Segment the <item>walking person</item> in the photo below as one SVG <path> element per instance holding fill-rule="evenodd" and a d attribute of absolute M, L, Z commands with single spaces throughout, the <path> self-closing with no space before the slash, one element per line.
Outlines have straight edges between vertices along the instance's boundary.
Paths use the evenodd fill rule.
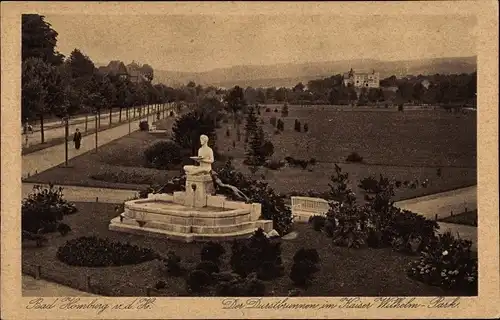
<path fill-rule="evenodd" d="M 82 136 L 81 133 L 77 127 L 75 134 L 74 132 L 74 135 L 73 140 L 75 145 L 75 149 L 79 150 L 80 148 Z"/>

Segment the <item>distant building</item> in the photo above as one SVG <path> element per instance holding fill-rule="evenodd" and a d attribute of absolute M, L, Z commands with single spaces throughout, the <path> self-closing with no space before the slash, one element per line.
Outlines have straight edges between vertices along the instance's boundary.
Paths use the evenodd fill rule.
<path fill-rule="evenodd" d="M 129 74 L 126 67 L 123 62 L 116 60 L 115 61 L 111 61 L 107 66 L 103 66 L 98 68 L 98 72 L 99 72 L 104 75 L 116 76 L 122 79 L 126 79 L 129 78 Z"/>
<path fill-rule="evenodd" d="M 428 89 L 431 83 L 426 79 L 424 79 L 421 83 L 424 88 L 427 89 Z"/>
<path fill-rule="evenodd" d="M 372 73 L 355 73 L 352 68 L 348 73 L 344 73 L 343 77 L 344 85 L 348 86 L 350 84 L 356 88 L 380 88 L 380 77 L 379 73 L 374 71 L 374 69 Z"/>
<path fill-rule="evenodd" d="M 132 63 L 126 66 L 129 76 L 130 81 L 136 83 L 148 82 L 149 81 L 142 69 L 134 60 Z"/>

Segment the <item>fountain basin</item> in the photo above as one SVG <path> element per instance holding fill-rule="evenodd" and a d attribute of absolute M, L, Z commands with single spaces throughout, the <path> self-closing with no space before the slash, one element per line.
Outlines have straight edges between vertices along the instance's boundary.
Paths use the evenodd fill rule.
<path fill-rule="evenodd" d="M 149 194 L 147 199 L 132 200 L 124 203 L 125 210 L 121 215 L 111 220 L 109 227 L 110 230 L 165 238 L 187 242 L 198 241 L 218 240 L 223 241 L 250 236 L 257 228 L 262 228 L 266 232 L 272 231 L 272 220 L 260 220 L 261 205 L 257 203 L 247 203 L 227 200 L 224 196 L 208 195 L 202 200 L 208 205 L 201 207 L 196 207 L 184 205 L 186 192 L 176 192 L 172 194 Z"/>

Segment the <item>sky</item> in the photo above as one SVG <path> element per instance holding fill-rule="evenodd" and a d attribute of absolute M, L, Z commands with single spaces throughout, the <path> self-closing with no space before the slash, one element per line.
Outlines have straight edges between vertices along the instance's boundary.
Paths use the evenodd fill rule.
<path fill-rule="evenodd" d="M 77 47 L 96 63 L 106 64 L 112 60 L 121 60 L 127 64 L 133 61 L 150 64 L 154 69 L 190 72 L 199 72 L 238 65 L 269 65 L 279 63 L 297 63 L 356 59 L 409 60 L 426 58 L 476 56 L 477 20 L 472 16 L 444 15 L 369 16 L 303 15 L 198 15 L 137 15 L 133 16 L 115 15 L 45 15 L 46 19 L 58 33 L 57 50 L 66 55 Z"/>

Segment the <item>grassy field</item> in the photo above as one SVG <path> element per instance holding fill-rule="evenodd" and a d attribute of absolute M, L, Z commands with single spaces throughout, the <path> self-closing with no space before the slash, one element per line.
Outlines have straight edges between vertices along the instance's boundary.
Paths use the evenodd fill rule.
<path fill-rule="evenodd" d="M 350 153 L 355 151 L 361 155 L 366 163 L 400 166 L 411 166 L 476 167 L 476 114 L 452 114 L 439 110 L 410 111 L 404 112 L 376 110 L 370 111 L 342 111 L 338 108 L 312 108 L 291 106 L 287 117 L 283 118 L 286 132 L 273 139 L 275 151 L 280 158 L 289 155 L 298 158 L 309 158 L 313 157 L 322 162 L 342 162 Z M 295 118 L 303 124 L 308 122 L 309 132 L 298 133 L 293 130 Z M 267 125 L 271 116 L 280 118 L 282 114 L 262 110 L 261 115 Z M 266 128 L 270 136 L 274 136 L 272 128 L 269 124 Z"/>
<path fill-rule="evenodd" d="M 330 177 L 334 172 L 335 163 L 340 164 L 344 171 L 350 174 L 351 186 L 358 195 L 364 193 L 356 187 L 360 179 L 371 175 L 376 177 L 380 174 L 395 180 L 411 182 L 429 180 L 425 188 L 420 184 L 414 189 L 403 187 L 397 190 L 395 200 L 405 199 L 476 184 L 476 120 L 474 114 L 452 114 L 440 111 L 364 111 L 340 111 L 326 107 L 304 108 L 293 106 L 285 119 L 285 131 L 278 135 L 274 134 L 274 129 L 269 123 L 270 118 L 282 114 L 262 110 L 261 117 L 265 130 L 275 147 L 274 159 L 282 159 L 287 156 L 302 159 L 316 158 L 319 163 L 306 169 L 288 167 L 274 171 L 262 167 L 254 178 L 264 178 L 280 193 L 305 193 L 309 191 L 322 192 L 327 191 Z M 157 139 L 168 138 L 173 121 L 171 117 L 161 121 L 156 127 L 168 130 L 167 134 L 154 134 L 147 132 L 136 132 L 99 148 L 99 153 L 90 152 L 70 160 L 70 168 L 56 167 L 32 177 L 27 181 L 35 182 L 132 189 L 140 189 L 152 183 L 163 183 L 171 177 L 179 174 L 179 170 L 167 171 L 147 168 L 142 150 Z M 248 168 L 242 164 L 245 152 L 243 139 L 236 142 L 236 130 L 231 122 L 218 129 L 218 149 L 226 156 L 233 156 L 236 168 L 247 174 L 251 174 Z M 354 150 L 364 158 L 364 163 L 345 163 L 345 158 Z M 295 119 L 309 124 L 309 132 L 295 132 L 292 127 Z M 441 176 L 437 175 L 437 168 L 441 168 Z M 231 136 L 225 136 L 228 129 Z M 215 165 L 223 165 L 222 160 Z"/>
<path fill-rule="evenodd" d="M 458 224 L 472 226 L 477 227 L 478 220 L 477 211 L 478 210 L 471 210 L 473 211 L 462 212 L 462 213 L 447 217 L 439 220 L 440 221 L 448 223 Z"/>
<path fill-rule="evenodd" d="M 37 248 L 30 242 L 23 243 L 22 256 L 23 273 L 33 274 L 39 264 L 43 278 L 85 291 L 86 276 L 90 276 L 93 291 L 98 294 L 114 296 L 144 296 L 147 288 L 155 285 L 158 280 L 165 280 L 167 289 L 158 294 L 166 296 L 179 296 L 186 295 L 184 279 L 167 276 L 162 272 L 160 261 L 154 261 L 136 265 L 101 268 L 75 267 L 67 265 L 56 258 L 57 249 L 71 238 L 93 235 L 111 240 L 136 244 L 142 247 L 154 248 L 159 254 L 166 255 L 170 249 L 175 251 L 187 264 L 193 266 L 199 261 L 201 245 L 196 243 L 186 244 L 109 231 L 108 226 L 110 219 L 116 216 L 114 204 L 88 203 L 77 203 L 78 213 L 65 217 L 64 221 L 74 229 L 65 237 L 55 234 L 49 235 L 49 242 L 45 247 Z M 316 233 L 309 225 L 301 224 L 295 226 L 298 237 L 292 240 L 282 240 L 282 257 L 286 272 L 285 276 L 266 283 L 267 295 L 286 296 L 289 289 L 293 288 L 289 275 L 293 254 L 302 247 L 317 249 L 321 259 L 320 268 L 312 285 L 301 294 L 305 296 L 427 296 L 455 295 L 459 293 L 444 291 L 440 288 L 428 286 L 410 279 L 405 275 L 405 269 L 408 263 L 417 258 L 399 254 L 389 249 L 350 249 L 333 246 L 329 237 Z M 229 266 L 230 248 L 226 242 L 222 266 Z"/>

